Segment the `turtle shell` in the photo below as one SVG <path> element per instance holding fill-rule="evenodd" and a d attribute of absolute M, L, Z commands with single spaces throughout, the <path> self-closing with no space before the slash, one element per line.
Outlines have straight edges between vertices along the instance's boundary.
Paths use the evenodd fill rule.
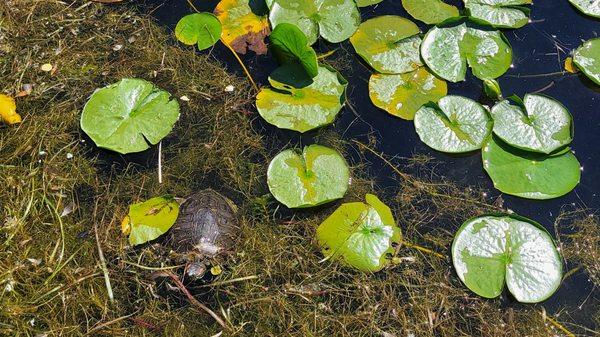
<path fill-rule="evenodd" d="M 212 257 L 224 251 L 231 250 L 239 231 L 239 227 L 236 218 L 237 208 L 233 202 L 212 189 L 206 189 L 190 196 L 181 204 L 178 219 L 171 229 L 170 244 L 175 251 L 183 253 L 198 253 L 207 257 Z"/>

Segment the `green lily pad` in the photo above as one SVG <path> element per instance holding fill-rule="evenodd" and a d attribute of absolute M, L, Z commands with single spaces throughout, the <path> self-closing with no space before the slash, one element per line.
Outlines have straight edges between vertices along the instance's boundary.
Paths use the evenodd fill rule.
<path fill-rule="evenodd" d="M 333 122 L 342 107 L 343 97 L 347 82 L 334 70 L 326 66 L 318 66 L 318 76 L 311 79 L 301 65 L 295 64 L 287 64 L 275 70 L 269 78 L 272 88 L 264 88 L 259 92 L 256 103 L 259 114 L 268 122 L 280 128 L 304 132 L 327 125 Z"/>
<path fill-rule="evenodd" d="M 495 105 L 491 111 L 494 121 L 493 132 L 505 142 L 520 149 L 548 154 L 571 143 L 573 138 L 572 116 L 566 108 L 559 102 L 547 96 L 536 94 L 526 94 L 523 101 L 523 107 L 511 104 L 509 100 L 504 100 Z"/>
<path fill-rule="evenodd" d="M 481 79 L 491 79 L 499 77 L 509 69 L 512 61 L 512 49 L 501 32 L 484 30 L 470 27 L 463 23 L 457 26 L 447 27 L 433 27 L 425 36 L 421 45 L 421 55 L 427 66 L 437 75 L 451 82 L 463 81 L 466 75 L 467 65 L 471 68 L 474 75 Z"/>
<path fill-rule="evenodd" d="M 487 142 L 483 147 L 482 156 L 484 168 L 491 178 L 496 189 L 508 194 L 530 199 L 550 199 L 559 197 L 568 193 L 578 185 L 581 173 L 580 164 L 571 151 L 552 155 L 548 155 L 523 151 L 509 146 L 495 136 L 489 138 Z"/>
<path fill-rule="evenodd" d="M 350 39 L 351 43 L 358 54 L 372 67 L 377 71 L 381 73 L 396 74 L 413 71 L 422 65 L 420 58 L 420 49 L 421 39 L 418 35 L 420 31 L 417 25 L 407 19 L 397 16 L 386 15 L 374 18 L 366 21 L 361 24 L 356 32 Z"/>
<path fill-rule="evenodd" d="M 597 84 L 600 85 L 600 38 L 595 38 L 585 42 L 577 49 L 573 53 L 573 62 L 585 75 Z M 600 11 L 600 2 L 599 0 L 598 5 Z"/>
<path fill-rule="evenodd" d="M 552 238 L 542 226 L 528 219 L 522 217 L 506 215 L 489 215 L 471 219 L 465 222 L 456 234 L 452 247 L 453 264 L 459 277 L 470 290 L 485 298 L 495 298 L 501 294 L 505 284 L 517 301 L 525 303 L 536 303 L 546 300 L 559 288 L 562 278 L 562 264 L 561 257 Z"/>
<path fill-rule="evenodd" d="M 465 6 L 471 18 L 479 22 L 498 28 L 519 28 L 525 26 L 529 21 L 529 16 L 530 8 L 523 6 L 532 4 L 532 0 L 465 0 Z"/>
<path fill-rule="evenodd" d="M 168 231 L 174 224 L 178 218 L 179 210 L 179 205 L 171 195 L 158 197 L 136 204 L 130 205 L 128 214 L 124 219 L 122 223 L 122 232 L 129 235 L 129 241 L 131 245 L 139 245 L 156 239 Z"/>
<path fill-rule="evenodd" d="M 271 6 L 269 18 L 273 28 L 282 23 L 290 23 L 296 25 L 304 32 L 308 39 L 310 45 L 314 44 L 320 35 L 326 40 L 332 43 L 336 43 L 341 42 L 349 38 L 355 32 L 359 25 L 361 20 L 358 8 L 354 0 L 273 0 Z"/>
<path fill-rule="evenodd" d="M 422 141 L 433 149 L 444 152 L 451 153 L 463 153 L 480 149 L 491 132 L 493 123 L 486 109 L 480 104 L 470 99 L 459 96 L 447 96 L 440 99 L 437 104 L 429 104 L 422 107 L 417 111 L 414 121 L 416 131 Z"/>
<path fill-rule="evenodd" d="M 181 42 L 187 45 L 192 45 L 197 44 L 199 50 L 207 49 L 211 47 L 220 40 L 222 31 L 222 25 L 218 18 L 211 13 L 195 13 L 183 17 L 177 24 L 175 30 L 176 38 Z"/>
<path fill-rule="evenodd" d="M 176 100 L 172 100 L 169 93 L 158 88 L 153 83 L 140 79 L 124 79 L 116 83 L 95 91 L 86 104 L 83 110 L 80 123 L 83 130 L 95 143 L 99 147 L 125 154 L 144 151 L 149 148 L 149 144 L 155 145 L 171 131 L 179 116 L 179 105 Z"/>
<path fill-rule="evenodd" d="M 598 18 L 600 18 L 600 0 L 569 0 L 570 3 L 583 13 L 590 16 Z"/>
<path fill-rule="evenodd" d="M 427 24 L 437 24 L 454 17 L 458 17 L 460 14 L 458 9 L 456 6 L 450 5 L 440 0 L 402 0 L 402 5 L 407 12 L 414 18 Z"/>
<path fill-rule="evenodd" d="M 365 7 L 377 4 L 383 1 L 384 0 L 356 0 L 357 6 L 360 7 Z"/>
<path fill-rule="evenodd" d="M 372 102 L 378 107 L 393 115 L 409 120 L 413 119 L 417 110 L 424 104 L 430 102 L 436 102 L 447 94 L 447 85 L 445 81 L 439 79 L 428 71 L 424 66 L 414 71 L 407 73 L 394 75 L 380 74 L 373 74 L 370 79 L 369 84 L 369 92 Z"/>
<path fill-rule="evenodd" d="M 273 31 L 270 36 L 271 48 L 275 56 L 281 64 L 299 62 L 304 68 L 310 77 L 312 78 L 318 75 L 318 64 L 316 52 L 308 45 L 308 41 L 305 35 L 299 28 L 292 24 L 284 23 L 280 23 Z"/>
<path fill-rule="evenodd" d="M 281 152 L 270 163 L 267 174 L 267 180 L 270 191 L 278 201 L 290 208 L 303 208 L 316 206 L 342 198 L 348 189 L 350 176 L 349 169 L 345 160 L 337 151 L 320 145 L 311 145 L 304 148 L 302 153 L 292 149 Z"/>
<path fill-rule="evenodd" d="M 391 210 L 374 195 L 366 194 L 366 203 L 361 202 L 347 203 L 342 205 L 317 228 L 317 237 L 319 244 L 323 249 L 323 254 L 330 259 L 342 259 L 346 264 L 365 272 L 376 272 L 382 269 L 389 261 L 389 255 L 394 253 L 393 245 L 398 244 L 402 237 L 400 228 L 396 224 Z"/>

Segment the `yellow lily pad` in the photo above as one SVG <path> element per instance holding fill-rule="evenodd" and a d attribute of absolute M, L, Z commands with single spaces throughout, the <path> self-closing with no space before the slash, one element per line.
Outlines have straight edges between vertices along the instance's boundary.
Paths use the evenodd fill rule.
<path fill-rule="evenodd" d="M 268 18 L 259 16 L 253 13 L 248 0 L 222 0 L 215 9 L 214 13 L 221 22 L 223 30 L 221 37 L 222 41 L 234 49 L 237 53 L 244 54 L 250 49 L 259 55 L 266 54 L 268 50 L 264 40 L 270 33 Z"/>

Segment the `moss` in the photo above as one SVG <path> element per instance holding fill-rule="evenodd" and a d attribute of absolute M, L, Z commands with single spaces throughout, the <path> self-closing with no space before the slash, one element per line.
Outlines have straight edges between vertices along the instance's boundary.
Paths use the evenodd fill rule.
<path fill-rule="evenodd" d="M 366 173 L 369 159 L 386 162 L 393 167 L 422 167 L 428 158 L 394 161 L 371 150 L 375 144 L 346 143 L 331 130 L 319 133 L 319 142 L 347 153 L 359 153 L 363 160 L 353 163 L 353 183 L 345 201 L 361 199 L 367 191 L 374 191 L 390 203 L 408 242 L 399 248 L 391 267 L 375 275 L 361 274 L 332 261 L 324 261 L 314 239 L 316 227 L 336 205 L 290 213 L 280 207 L 268 193 L 264 176 L 267 162 L 275 151 L 252 127 L 254 93 L 246 81 L 231 76 L 214 59 L 173 43 L 169 33 L 123 6 L 104 6 L 85 1 L 9 0 L 0 4 L 0 91 L 14 96 L 30 84 L 34 91 L 16 100 L 24 121 L 16 127 L 0 126 L 0 243 L 0 336 L 148 336 L 210 336 L 222 330 L 215 320 L 191 303 L 164 271 L 184 274 L 178 257 L 159 242 L 132 249 L 119 231 L 119 224 L 130 203 L 165 193 L 183 196 L 202 188 L 213 187 L 240 204 L 242 233 L 235 251 L 225 260 L 212 261 L 223 266 L 223 274 L 206 280 L 183 280 L 185 287 L 231 327 L 223 335 L 242 336 L 408 336 L 545 336 L 561 334 L 541 315 L 539 307 L 509 308 L 500 300 L 483 300 L 468 292 L 454 275 L 447 254 L 454 230 L 468 217 L 500 208 L 486 203 L 480 191 L 464 189 L 423 172 L 422 178 L 397 170 L 398 187 L 380 191 Z M 162 143 L 164 183 L 158 183 L 157 148 L 139 155 L 119 156 L 95 148 L 79 129 L 79 114 L 88 97 L 97 88 L 117 81 L 123 77 L 144 77 L 178 97 L 187 96 L 189 101 L 181 100 L 182 116 L 175 129 Z M 104 256 L 115 301 L 109 301 L 99 250 Z M 49 73 L 38 70 L 43 63 L 52 63 L 57 69 Z M 224 91 L 228 84 L 237 88 L 233 94 Z M 414 249 L 408 243 L 426 248 Z"/>

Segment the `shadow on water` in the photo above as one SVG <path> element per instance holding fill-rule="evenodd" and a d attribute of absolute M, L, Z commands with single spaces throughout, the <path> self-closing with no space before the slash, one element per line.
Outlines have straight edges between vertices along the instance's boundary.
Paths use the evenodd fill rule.
<path fill-rule="evenodd" d="M 571 193 L 561 198 L 545 201 L 533 201 L 502 195 L 506 207 L 545 225 L 550 232 L 554 232 L 552 225 L 560 211 L 581 208 L 600 209 L 600 169 L 597 165 L 600 161 L 600 110 L 600 89 L 583 75 L 562 74 L 564 59 L 585 40 L 600 35 L 600 22 L 583 16 L 565 1 L 538 1 L 533 4 L 531 23 L 521 29 L 503 31 L 513 47 L 513 64 L 510 70 L 498 80 L 505 96 L 542 92 L 561 101 L 573 114 L 575 126 L 575 138 L 571 146 L 580 162 L 583 173 L 580 185 Z M 354 109 L 345 108 L 332 127 L 347 140 L 356 140 L 367 143 L 370 136 L 378 139 L 378 150 L 387 155 L 407 158 L 417 154 L 431 156 L 439 165 L 434 170 L 436 174 L 460 185 L 484 188 L 490 203 L 500 196 L 483 170 L 479 151 L 459 156 L 448 155 L 431 150 L 419 140 L 412 123 L 391 116 L 375 107 L 368 96 L 368 81 L 371 71 L 354 52 L 348 41 L 335 46 L 321 40 L 314 47 L 320 54 L 338 48 L 333 58 L 342 58 L 343 67 L 338 69 L 349 82 L 348 98 Z M 598 307 L 598 296 L 584 274 L 576 274 L 566 280 L 556 295 L 543 304 L 552 312 L 568 307 L 573 320 L 585 326 L 594 326 L 591 315 Z M 302 134 L 280 130 L 257 118 L 256 130 L 265 136 L 274 153 L 285 147 L 313 144 L 320 135 L 319 131 Z M 156 18 L 158 22 L 172 30 L 181 17 L 193 11 L 187 0 L 145 0 L 142 9 Z M 259 84 L 266 85 L 268 75 L 278 66 L 272 57 L 249 53 L 242 58 Z M 459 83 L 449 83 L 449 94 L 460 95 L 476 99 L 486 105 L 492 103 L 482 98 L 482 82 L 469 74 L 466 81 Z M 375 157 L 366 155 L 371 172 L 380 189 L 398 184 L 391 169 Z M 361 9 L 363 21 L 379 15 L 392 14 L 409 17 L 399 2 L 386 0 L 378 5 Z M 223 63 L 231 70 L 243 76 L 241 69 L 228 49 L 219 43 L 210 52 L 215 59 Z M 199 11 L 211 11 L 219 1 L 193 1 Z M 360 160 L 358 153 L 350 150 L 348 161 L 357 164 Z M 507 305 L 520 307 L 513 299 L 506 298 Z M 144 160 L 136 157 L 127 157 L 125 161 L 131 161 Z M 154 161 L 157 153 L 153 152 L 149 160 Z M 423 32 L 429 27 L 419 23 Z M 447 1 L 458 6 L 460 1 Z"/>

